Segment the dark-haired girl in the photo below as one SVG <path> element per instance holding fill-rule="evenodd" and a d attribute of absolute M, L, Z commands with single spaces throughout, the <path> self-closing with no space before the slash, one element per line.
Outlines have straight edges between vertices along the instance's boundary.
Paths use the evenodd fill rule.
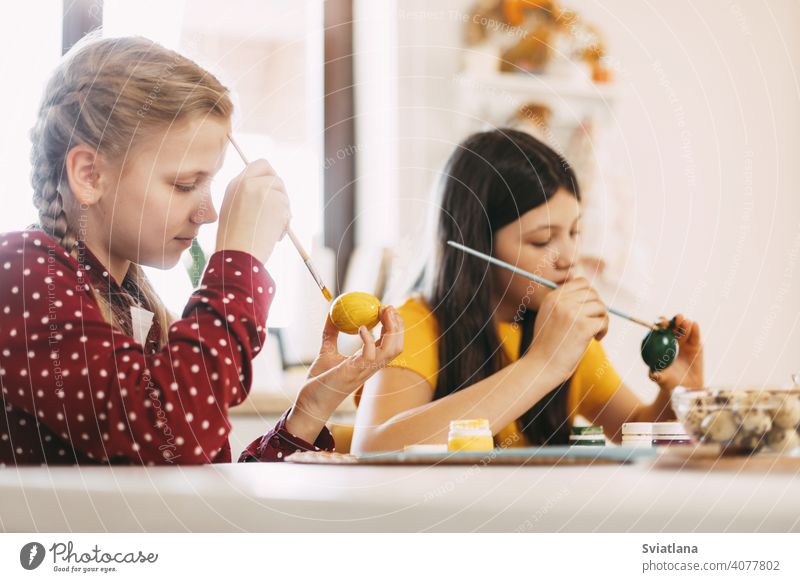
<path fill-rule="evenodd" d="M 488 418 L 498 447 L 568 443 L 569 430 L 577 415 L 604 426 L 608 436 L 617 440 L 624 422 L 673 419 L 669 403 L 670 392 L 678 384 L 695 388 L 703 386 L 703 360 L 699 326 L 681 315 L 676 316 L 679 335 L 679 354 L 672 366 L 649 376 L 659 387 L 658 397 L 650 404 L 643 403 L 623 382 L 609 361 L 600 342 L 608 328 L 608 310 L 588 281 L 572 274 L 578 248 L 581 200 L 576 178 L 568 163 L 550 148 L 528 134 L 512 130 L 497 130 L 473 135 L 458 146 L 448 162 L 443 180 L 433 260 L 425 274 L 423 287 L 398 309 L 405 322 L 405 346 L 402 354 L 368 382 L 360 400 L 353 444 L 354 451 L 395 450 L 411 443 L 446 443 L 449 422 L 454 419 Z M 552 290 L 448 247 L 446 240 L 455 240 L 560 284 L 560 288 Z"/>

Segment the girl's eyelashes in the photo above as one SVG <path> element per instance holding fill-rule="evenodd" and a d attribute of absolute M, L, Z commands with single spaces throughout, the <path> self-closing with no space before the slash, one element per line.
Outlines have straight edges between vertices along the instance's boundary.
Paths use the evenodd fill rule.
<path fill-rule="evenodd" d="M 538 241 L 530 241 L 530 244 L 538 248 L 544 248 L 551 244 L 552 239 L 548 239 L 550 240 L 540 242 Z M 570 232 L 570 238 L 577 238 L 580 234 L 580 230 L 574 230 Z"/>
<path fill-rule="evenodd" d="M 173 186 L 177 191 L 189 193 L 193 191 L 199 187 L 204 185 L 210 187 L 211 183 L 211 179 L 201 179 L 191 183 L 174 183 Z"/>

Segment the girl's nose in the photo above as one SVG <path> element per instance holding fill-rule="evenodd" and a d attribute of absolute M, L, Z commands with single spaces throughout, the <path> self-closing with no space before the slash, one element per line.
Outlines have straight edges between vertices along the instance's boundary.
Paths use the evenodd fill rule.
<path fill-rule="evenodd" d="M 214 206 L 210 191 L 206 191 L 192 217 L 192 221 L 196 224 L 207 224 L 215 222 L 218 218 L 218 214 Z"/>
<path fill-rule="evenodd" d="M 558 256 L 555 262 L 555 268 L 562 270 L 570 268 L 572 265 L 572 254 L 561 252 Z"/>
<path fill-rule="evenodd" d="M 560 246 L 554 264 L 557 269 L 562 270 L 568 269 L 573 266 L 576 259 L 577 250 L 577 246 L 570 241 Z"/>

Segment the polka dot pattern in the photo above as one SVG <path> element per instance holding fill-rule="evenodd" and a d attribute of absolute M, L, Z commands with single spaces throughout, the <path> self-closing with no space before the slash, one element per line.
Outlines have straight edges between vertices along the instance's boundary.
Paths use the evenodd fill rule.
<path fill-rule="evenodd" d="M 108 293 L 132 304 L 127 278 L 121 288 L 89 249 L 82 245 L 76 261 L 56 241 L 39 230 L 0 234 L 0 379 L 5 414 L 0 416 L 0 464 L 13 465 L 118 463 L 123 464 L 195 464 L 231 461 L 227 410 L 246 399 L 252 381 L 249 362 L 265 342 L 267 313 L 273 297 L 274 283 L 260 262 L 248 253 L 227 250 L 212 255 L 200 286 L 190 297 L 180 320 L 171 323 L 166 346 L 142 344 L 104 320 L 92 290 Z M 284 422 L 249 446 L 240 460 L 281 460 L 291 452 L 281 444 L 274 450 L 269 442 L 292 442 L 291 451 L 308 447 L 286 431 Z M 121 330 L 129 329 L 129 321 L 121 321 Z M 161 334 L 156 322 L 150 332 Z"/>

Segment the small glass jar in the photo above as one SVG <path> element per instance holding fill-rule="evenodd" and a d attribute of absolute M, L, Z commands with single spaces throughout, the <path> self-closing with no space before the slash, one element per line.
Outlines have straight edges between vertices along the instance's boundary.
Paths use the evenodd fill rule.
<path fill-rule="evenodd" d="M 572 446 L 606 446 L 606 441 L 603 427 L 598 425 L 592 426 L 575 426 L 571 428 L 569 438 L 569 444 Z"/>
<path fill-rule="evenodd" d="M 451 421 L 448 437 L 448 452 L 482 452 L 494 450 L 494 442 L 489 423 L 487 419 L 471 419 L 469 420 L 457 420 Z"/>
<path fill-rule="evenodd" d="M 658 423 L 653 423 L 652 438 L 652 445 L 657 447 L 661 446 L 692 445 L 691 439 L 685 430 L 682 424 L 678 422 L 662 422 Z"/>
<path fill-rule="evenodd" d="M 653 423 L 647 422 L 631 422 L 629 423 L 624 423 L 622 427 L 622 446 L 634 448 L 651 448 L 653 445 Z"/>

